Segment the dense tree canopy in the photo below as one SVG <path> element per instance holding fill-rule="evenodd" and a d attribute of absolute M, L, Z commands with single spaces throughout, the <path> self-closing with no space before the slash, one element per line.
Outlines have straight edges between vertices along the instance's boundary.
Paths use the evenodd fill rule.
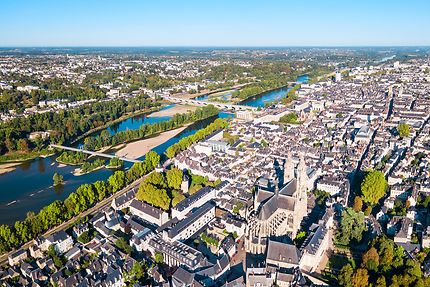
<path fill-rule="evenodd" d="M 393 286 L 404 286 L 408 287 L 423 286 L 430 286 L 430 278 L 423 275 L 419 261 L 407 257 L 402 247 L 396 247 L 393 240 L 384 236 L 380 236 L 371 242 L 369 249 L 363 254 L 362 259 L 361 266 L 357 269 L 348 263 L 341 268 L 337 278 L 337 283 L 341 286 L 355 287 L 368 286 L 376 286 L 380 287 Z M 425 253 L 424 257 L 428 255 Z"/>
<path fill-rule="evenodd" d="M 296 113 L 292 112 L 293 113 L 290 113 L 281 117 L 279 121 L 283 123 L 292 124 L 297 124 L 299 123 L 298 119 L 298 115 Z"/>
<path fill-rule="evenodd" d="M 73 140 L 92 129 L 100 127 L 111 121 L 117 119 L 127 113 L 161 105 L 147 97 L 139 96 L 128 101 L 124 100 L 120 100 L 104 102 L 97 102 L 90 105 L 85 105 L 77 108 L 62 110 L 58 112 L 37 113 L 26 117 L 18 117 L 6 122 L 0 123 L 0 154 L 16 151 L 16 150 L 25 151 L 32 148 L 37 148 L 37 142 L 29 144 L 26 139 L 31 132 L 40 131 L 52 131 L 49 139 L 45 141 L 42 140 L 38 143 L 44 146 L 49 143 L 61 143 Z"/>
<path fill-rule="evenodd" d="M 111 185 L 113 190 L 111 191 L 115 192 L 125 185 L 126 180 L 124 171 L 118 170 L 120 171 L 115 171 L 115 173 L 108 178 L 108 181 L 110 185 Z"/>
<path fill-rule="evenodd" d="M 380 199 L 384 196 L 387 190 L 388 186 L 387 180 L 385 178 L 384 174 L 380 171 L 371 170 L 367 172 L 361 184 L 362 201 L 371 206 L 377 204 Z"/>
<path fill-rule="evenodd" d="M 183 171 L 175 167 L 166 172 L 166 175 L 168 186 L 173 189 L 179 189 L 181 185 L 183 176 Z"/>
<path fill-rule="evenodd" d="M 187 137 L 182 138 L 178 143 L 174 144 L 167 149 L 166 152 L 167 157 L 171 158 L 175 156 L 179 153 L 198 141 L 201 140 L 212 133 L 217 130 L 222 129 L 227 127 L 228 123 L 226 120 L 218 118 L 212 123 L 205 128 L 198 131 L 194 134 Z"/>
<path fill-rule="evenodd" d="M 354 240 L 357 242 L 361 241 L 363 232 L 366 231 L 366 225 L 364 219 L 364 214 L 361 212 L 355 212 L 352 208 L 348 208 L 343 210 L 340 221 L 340 226 L 338 231 L 336 235 L 336 240 L 338 244 L 345 245 L 349 245 L 352 240 Z"/>
<path fill-rule="evenodd" d="M 148 203 L 157 207 L 159 207 L 164 210 L 168 210 L 170 206 L 171 198 L 169 197 L 166 189 L 158 188 L 152 184 L 148 183 L 143 183 L 139 188 L 139 189 L 136 195 L 136 198 L 140 200 Z"/>
<path fill-rule="evenodd" d="M 401 138 L 408 137 L 409 137 L 410 133 L 410 126 L 408 124 L 404 123 L 400 123 L 397 128 L 398 133 Z"/>

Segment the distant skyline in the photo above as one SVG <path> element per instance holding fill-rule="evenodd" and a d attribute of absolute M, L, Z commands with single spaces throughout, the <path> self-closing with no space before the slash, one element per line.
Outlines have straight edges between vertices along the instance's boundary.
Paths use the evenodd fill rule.
<path fill-rule="evenodd" d="M 430 18 L 427 13 L 430 9 L 430 1 L 422 0 L 403 1 L 395 0 L 372 0 L 348 1 L 344 0 L 272 1 L 231 1 L 222 0 L 214 1 L 183 1 L 91 0 L 56 1 L 52 0 L 1 0 L 2 15 L 0 19 L 0 47 L 31 46 L 215 46 L 223 47 L 234 46 L 246 47 L 297 46 L 430 46 Z"/>

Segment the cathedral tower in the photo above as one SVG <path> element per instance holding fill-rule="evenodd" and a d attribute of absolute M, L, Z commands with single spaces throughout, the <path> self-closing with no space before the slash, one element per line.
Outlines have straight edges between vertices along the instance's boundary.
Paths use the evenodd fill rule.
<path fill-rule="evenodd" d="M 286 161 L 284 165 L 284 175 L 283 182 L 284 186 L 286 184 L 294 178 L 294 165 L 292 156 L 291 151 L 288 151 L 287 157 Z"/>
<path fill-rule="evenodd" d="M 295 195 L 296 199 L 297 198 L 295 214 L 295 224 L 296 230 L 299 230 L 301 223 L 303 219 L 307 214 L 307 187 L 308 181 L 307 170 L 305 162 L 303 153 L 301 153 L 299 163 L 297 169 L 297 187 Z"/>

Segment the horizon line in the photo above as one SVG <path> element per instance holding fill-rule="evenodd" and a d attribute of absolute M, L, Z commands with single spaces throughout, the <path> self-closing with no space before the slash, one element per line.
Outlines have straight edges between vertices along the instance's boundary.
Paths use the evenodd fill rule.
<path fill-rule="evenodd" d="M 0 48 L 321 48 L 319 47 L 328 48 L 338 48 L 363 47 L 426 47 L 430 47 L 430 44 L 418 44 L 392 45 L 388 44 L 378 45 L 363 45 L 358 45 L 10 45 L 0 46 Z"/>

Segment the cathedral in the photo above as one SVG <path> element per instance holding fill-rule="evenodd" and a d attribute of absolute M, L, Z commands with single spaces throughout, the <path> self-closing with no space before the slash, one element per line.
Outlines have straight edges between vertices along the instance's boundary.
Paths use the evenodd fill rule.
<path fill-rule="evenodd" d="M 291 154 L 288 155 L 283 172 L 282 188 L 279 188 L 278 178 L 271 186 L 270 181 L 266 178 L 264 184 L 258 184 L 254 199 L 254 207 L 252 212 L 248 216 L 248 221 L 245 242 L 245 247 L 248 252 L 255 254 L 261 254 L 265 252 L 268 238 L 288 235 L 291 239 L 295 238 L 297 232 L 303 219 L 307 214 L 307 181 L 308 181 L 305 162 L 301 154 L 299 163 L 295 172 Z"/>

